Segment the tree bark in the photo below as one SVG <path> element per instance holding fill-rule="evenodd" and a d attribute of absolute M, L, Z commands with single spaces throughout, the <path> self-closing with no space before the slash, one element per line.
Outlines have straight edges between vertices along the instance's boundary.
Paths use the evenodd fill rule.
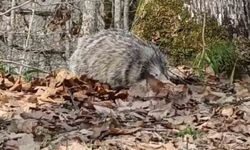
<path fill-rule="evenodd" d="M 15 10 L 11 10 L 10 15 L 9 19 L 10 17 L 9 25 L 7 27 L 8 32 L 8 36 L 7 41 L 9 46 L 11 46 L 13 44 L 14 36 L 14 32 L 15 18 Z M 16 3 L 15 0 L 12 0 L 11 3 L 11 7 L 14 7 Z"/>
<path fill-rule="evenodd" d="M 121 0 L 115 0 L 115 6 L 114 21 L 114 27 L 117 28 L 121 28 Z"/>
<path fill-rule="evenodd" d="M 71 48 L 70 43 L 71 45 L 70 38 L 71 35 L 70 34 L 71 23 L 71 19 L 70 19 L 66 22 L 66 26 L 65 30 L 66 34 L 65 47 L 65 56 L 67 60 L 70 56 L 70 46 Z M 66 3 L 68 3 L 68 0 L 66 0 Z"/>
<path fill-rule="evenodd" d="M 240 1 L 234 0 L 190 0 L 190 2 L 186 4 L 186 6 L 192 14 L 194 16 L 198 16 L 199 20 L 202 20 L 200 15 L 198 14 L 203 14 L 203 12 L 205 12 L 216 19 L 220 25 L 224 25 L 228 27 L 229 30 L 232 34 L 237 36 L 242 35 L 250 39 L 250 1 L 248 0 L 238 0 Z"/>
<path fill-rule="evenodd" d="M 22 59 L 22 64 L 26 64 L 25 63 L 26 60 L 27 64 L 31 61 L 29 53 L 28 54 L 27 50 L 30 46 L 30 41 L 32 30 L 33 25 L 34 21 L 35 4 L 36 0 L 34 0 L 34 3 L 32 3 L 32 9 L 31 7 L 32 13 L 29 19 L 29 25 L 26 39 L 24 45 L 24 51 Z M 23 72 L 24 66 L 20 66 L 19 70 L 19 74 L 22 74 Z"/>
<path fill-rule="evenodd" d="M 82 7 L 83 12 L 82 17 L 82 21 L 83 23 L 82 22 L 81 34 L 84 35 L 89 35 L 95 33 L 97 30 L 96 13 L 96 1 L 94 0 L 84 0 L 83 5 L 83 9 Z"/>
<path fill-rule="evenodd" d="M 83 5 L 83 9 L 82 7 L 83 12 L 82 19 L 83 25 L 82 23 L 81 34 L 84 35 L 89 35 L 94 33 L 99 30 L 104 28 L 105 25 L 103 19 L 102 20 L 103 6 L 103 1 L 97 0 L 84 0 Z"/>
<path fill-rule="evenodd" d="M 124 16 L 124 30 L 128 31 L 129 29 L 129 0 L 124 0 L 124 14 L 123 12 Z"/>
<path fill-rule="evenodd" d="M 97 10 L 96 14 L 97 24 L 97 29 L 100 30 L 104 29 L 105 27 L 105 23 L 103 17 L 105 16 L 105 12 L 103 11 L 105 11 L 104 6 L 104 0 L 98 0 L 97 3 L 97 9 L 95 10 Z"/>

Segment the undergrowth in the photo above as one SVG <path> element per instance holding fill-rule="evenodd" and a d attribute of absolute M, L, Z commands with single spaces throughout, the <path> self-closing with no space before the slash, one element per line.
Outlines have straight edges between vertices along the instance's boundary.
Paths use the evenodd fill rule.
<path fill-rule="evenodd" d="M 194 68 L 196 69 L 201 77 L 204 75 L 206 67 L 210 66 L 213 70 L 216 75 L 218 75 L 225 72 L 228 76 L 231 76 L 236 66 L 237 62 L 237 56 L 235 51 L 235 47 L 233 43 L 226 41 L 219 41 L 214 44 L 209 46 L 205 50 L 205 52 L 203 56 L 202 55 L 201 56 L 202 52 L 199 53 L 193 63 Z"/>
<path fill-rule="evenodd" d="M 197 130 L 189 126 L 186 127 L 186 128 L 177 133 L 177 136 L 180 137 L 184 137 L 188 135 L 194 138 L 195 139 L 197 139 L 201 134 L 202 133 Z"/>
<path fill-rule="evenodd" d="M 3 63 L 0 63 L 0 72 L 5 74 L 18 75 L 17 68 L 18 70 L 18 68 L 14 66 L 14 67 L 10 65 L 7 65 Z"/>
<path fill-rule="evenodd" d="M 9 65 L 8 64 L 0 63 L 0 73 L 3 74 L 19 75 L 20 75 L 18 72 L 18 67 Z M 26 81 L 30 81 L 34 78 L 38 76 L 39 72 L 40 73 L 42 72 L 36 69 L 31 69 L 27 68 L 21 75 L 24 77 L 22 78 Z"/>

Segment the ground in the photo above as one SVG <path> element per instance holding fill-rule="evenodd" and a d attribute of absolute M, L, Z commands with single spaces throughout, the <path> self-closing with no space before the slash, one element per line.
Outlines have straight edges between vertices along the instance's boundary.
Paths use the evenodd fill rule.
<path fill-rule="evenodd" d="M 207 70 L 205 80 L 206 82 L 202 83 L 197 81 L 189 81 L 189 84 L 164 84 L 154 81 L 150 81 L 150 86 L 146 86 L 138 85 L 130 89 L 114 90 L 110 89 L 108 85 L 99 83 L 84 76 L 80 78 L 75 77 L 70 73 L 64 70 L 58 72 L 39 79 L 35 79 L 29 82 L 24 80 L 20 77 L 14 77 L 10 75 L 2 74 L 0 78 L 0 149 L 18 150 L 34 150 L 38 149 L 49 150 L 63 150 L 94 149 L 105 150 L 109 149 L 146 150 L 171 150 L 184 149 L 188 150 L 215 149 L 213 150 L 224 149 L 245 150 L 250 149 L 250 91 L 250 78 L 247 76 L 232 84 L 226 79 L 216 77 L 212 71 Z M 178 74 L 184 78 L 192 76 L 192 70 L 183 66 L 178 68 Z"/>

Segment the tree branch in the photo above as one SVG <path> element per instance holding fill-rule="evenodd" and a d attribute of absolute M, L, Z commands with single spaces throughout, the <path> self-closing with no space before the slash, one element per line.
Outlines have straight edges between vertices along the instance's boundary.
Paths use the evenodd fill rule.
<path fill-rule="evenodd" d="M 53 12 L 49 11 L 35 11 L 35 13 L 34 11 L 35 15 L 40 16 L 45 16 L 45 17 L 53 15 Z M 17 14 L 26 15 L 31 15 L 32 14 L 32 10 L 30 9 L 20 9 L 16 11 Z"/>
<path fill-rule="evenodd" d="M 4 15 L 15 9 L 16 9 L 28 4 L 29 3 L 33 1 L 34 0 L 29 0 L 25 2 L 24 3 L 17 6 L 13 7 L 6 11 L 2 13 L 0 13 L 0 17 L 2 15 Z"/>

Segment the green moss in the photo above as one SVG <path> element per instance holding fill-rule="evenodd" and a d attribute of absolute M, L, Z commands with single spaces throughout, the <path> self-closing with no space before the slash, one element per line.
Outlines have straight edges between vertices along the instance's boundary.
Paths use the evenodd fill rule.
<path fill-rule="evenodd" d="M 146 40 L 151 40 L 155 38 L 155 35 L 157 35 L 157 39 L 156 43 L 164 52 L 168 53 L 171 59 L 173 64 L 190 64 L 195 57 L 202 49 L 202 23 L 195 22 L 195 17 L 191 19 L 191 16 L 187 9 L 184 9 L 183 4 L 183 0 L 142 0 L 138 8 L 136 15 L 136 21 L 133 26 L 132 31 L 140 37 Z M 219 41 L 224 41 L 228 38 L 226 30 L 218 25 L 216 21 L 211 18 L 207 18 L 205 34 L 207 47 Z M 166 50 L 168 46 L 169 50 Z"/>

